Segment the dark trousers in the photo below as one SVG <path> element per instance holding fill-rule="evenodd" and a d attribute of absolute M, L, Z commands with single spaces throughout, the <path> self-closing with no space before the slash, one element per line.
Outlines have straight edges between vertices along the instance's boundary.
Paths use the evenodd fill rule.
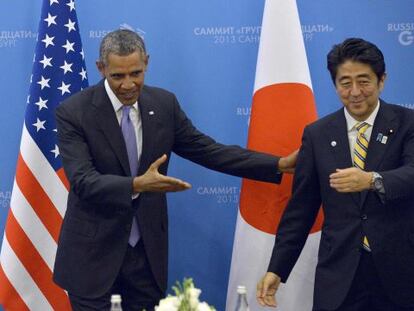
<path fill-rule="evenodd" d="M 382 285 L 382 281 L 379 277 L 374 264 L 371 253 L 361 249 L 361 259 L 349 291 L 344 301 L 338 309 L 334 311 L 414 311 L 414 308 L 404 308 L 400 307 L 390 300 Z M 314 311 L 326 311 L 328 310 L 314 309 Z"/>
<path fill-rule="evenodd" d="M 110 310 L 111 305 L 110 300 L 112 294 L 120 294 L 122 298 L 122 309 L 128 311 L 141 311 L 144 309 L 148 311 L 154 310 L 154 307 L 164 295 L 158 286 L 151 271 L 149 264 L 143 245 L 142 241 L 139 241 L 137 245 L 133 248 L 129 245 L 120 272 L 115 282 L 110 291 L 99 297 L 93 299 L 89 298 L 81 297 L 69 294 L 69 300 L 74 311 Z"/>

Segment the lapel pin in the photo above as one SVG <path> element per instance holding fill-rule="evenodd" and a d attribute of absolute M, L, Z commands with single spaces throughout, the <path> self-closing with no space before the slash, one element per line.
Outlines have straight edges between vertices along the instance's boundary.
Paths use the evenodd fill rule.
<path fill-rule="evenodd" d="M 154 111 L 149 111 L 149 115 L 154 115 Z"/>
<path fill-rule="evenodd" d="M 388 139 L 388 136 L 385 135 L 381 133 L 380 132 L 377 136 L 376 141 L 382 143 L 382 144 L 386 144 Z"/>
<path fill-rule="evenodd" d="M 377 136 L 376 140 L 377 142 L 381 142 L 383 137 L 383 134 L 381 133 L 380 132 Z"/>
<path fill-rule="evenodd" d="M 337 144 L 337 142 L 335 141 L 333 141 L 330 143 L 332 147 L 335 147 Z"/>

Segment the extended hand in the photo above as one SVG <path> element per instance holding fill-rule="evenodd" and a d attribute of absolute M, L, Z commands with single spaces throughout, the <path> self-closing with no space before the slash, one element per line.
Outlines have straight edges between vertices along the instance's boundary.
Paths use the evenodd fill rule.
<path fill-rule="evenodd" d="M 150 166 L 146 172 L 142 175 L 134 178 L 133 185 L 134 193 L 143 192 L 174 192 L 186 190 L 192 187 L 190 184 L 179 179 L 163 175 L 158 172 L 159 166 L 165 162 L 167 158 L 165 154 L 153 162 Z"/>
<path fill-rule="evenodd" d="M 372 177 L 373 172 L 366 172 L 360 169 L 355 167 L 343 169 L 337 169 L 336 172 L 330 175 L 330 186 L 339 192 L 345 193 L 352 192 L 359 192 L 370 189 Z"/>
<path fill-rule="evenodd" d="M 257 300 L 260 305 L 265 306 L 276 307 L 277 303 L 275 295 L 281 281 L 280 277 L 274 273 L 268 271 L 263 278 L 259 282 L 257 285 L 257 289 L 256 296 Z"/>
<path fill-rule="evenodd" d="M 279 159 L 278 167 L 279 171 L 283 172 L 284 173 L 293 173 L 295 168 L 298 155 L 298 149 L 287 156 Z"/>

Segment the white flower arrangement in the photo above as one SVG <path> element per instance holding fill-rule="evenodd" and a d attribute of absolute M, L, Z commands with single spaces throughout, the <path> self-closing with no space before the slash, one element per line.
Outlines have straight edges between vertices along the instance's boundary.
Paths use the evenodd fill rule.
<path fill-rule="evenodd" d="M 175 297 L 170 295 L 160 301 L 158 306 L 155 307 L 155 311 L 215 311 L 214 307 L 210 306 L 205 302 L 199 302 L 199 295 L 201 294 L 201 290 L 194 287 L 193 279 L 189 278 L 185 278 L 182 284 L 178 282 L 172 288 L 175 293 Z"/>

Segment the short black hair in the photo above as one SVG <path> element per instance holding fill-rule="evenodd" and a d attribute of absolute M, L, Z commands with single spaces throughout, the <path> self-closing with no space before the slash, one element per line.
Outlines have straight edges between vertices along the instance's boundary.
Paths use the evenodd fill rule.
<path fill-rule="evenodd" d="M 145 44 L 143 39 L 140 35 L 133 31 L 126 29 L 119 29 L 106 34 L 104 38 L 103 38 L 100 46 L 99 59 L 102 63 L 107 64 L 107 59 L 109 54 L 113 53 L 119 56 L 126 56 L 137 51 L 139 51 L 145 55 L 146 55 L 146 49 Z"/>
<path fill-rule="evenodd" d="M 339 44 L 334 45 L 327 56 L 327 67 L 330 73 L 333 83 L 335 84 L 338 66 L 349 60 L 363 63 L 369 65 L 378 78 L 379 82 L 385 73 L 385 65 L 383 53 L 381 51 L 376 45 L 361 38 L 349 38 Z"/>

